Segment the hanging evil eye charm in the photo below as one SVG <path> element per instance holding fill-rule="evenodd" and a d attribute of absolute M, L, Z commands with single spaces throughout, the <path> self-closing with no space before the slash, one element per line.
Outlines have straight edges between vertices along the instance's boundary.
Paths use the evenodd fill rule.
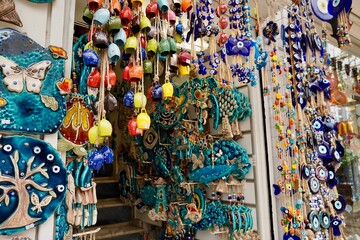
<path fill-rule="evenodd" d="M 318 213 L 315 211 L 311 211 L 308 216 L 309 221 L 311 225 L 312 230 L 316 232 L 320 230 L 321 224 Z"/>
<path fill-rule="evenodd" d="M 338 214 L 340 214 L 344 212 L 345 211 L 346 203 L 345 198 L 343 196 L 339 195 L 337 199 L 332 201 L 333 207 Z"/>
<path fill-rule="evenodd" d="M 331 189 L 335 186 L 336 186 L 338 182 L 336 176 L 334 167 L 332 165 L 328 165 L 327 168 L 328 173 L 327 184 L 330 189 Z"/>
<path fill-rule="evenodd" d="M 299 95 L 297 99 L 297 101 L 300 105 L 302 109 L 304 109 L 306 105 L 307 102 L 305 98 L 303 93 L 299 93 Z"/>
<path fill-rule="evenodd" d="M 332 224 L 330 224 L 333 230 L 333 235 L 335 236 L 339 236 L 341 235 L 340 226 L 342 223 L 342 221 L 337 217 L 339 216 L 334 216 L 336 217 L 332 218 L 331 223 Z"/>
<path fill-rule="evenodd" d="M 320 184 L 318 179 L 315 177 L 311 177 L 308 182 L 309 187 L 311 192 L 314 194 L 318 193 L 320 188 Z"/>
<path fill-rule="evenodd" d="M 280 186 L 279 186 L 275 184 L 273 184 L 274 194 L 276 196 L 280 194 L 281 193 L 281 189 Z"/>
<path fill-rule="evenodd" d="M 311 175 L 311 173 L 309 167 L 307 165 L 303 164 L 301 168 L 301 177 L 304 179 L 309 179 Z"/>
<path fill-rule="evenodd" d="M 321 91 L 325 90 L 326 88 L 330 87 L 330 81 L 327 79 L 323 77 L 320 77 L 318 80 L 318 85 Z"/>
<path fill-rule="evenodd" d="M 316 177 L 317 177 L 319 181 L 326 181 L 328 177 L 328 170 L 323 166 L 319 166 L 317 167 L 316 168 L 316 173 L 315 171 Z"/>
<path fill-rule="evenodd" d="M 339 154 L 341 158 L 344 156 L 345 152 L 343 145 L 337 140 L 336 141 L 336 150 Z"/>
<path fill-rule="evenodd" d="M 322 132 L 324 129 L 324 125 L 323 121 L 319 118 L 315 118 L 317 119 L 312 120 L 312 125 L 313 129 L 317 131 L 318 132 Z"/>
<path fill-rule="evenodd" d="M 337 151 L 335 147 L 332 147 L 331 150 L 332 160 L 333 160 L 339 163 L 340 161 L 341 163 L 341 156 L 339 152 Z"/>
<path fill-rule="evenodd" d="M 321 38 L 320 37 L 317 33 L 313 33 L 311 37 L 312 38 L 313 46 L 315 46 L 315 48 L 319 51 L 321 51 L 323 49 L 322 42 Z"/>
<path fill-rule="evenodd" d="M 323 122 L 325 126 L 328 131 L 337 131 L 337 123 L 333 117 L 331 116 L 326 116 L 323 118 Z"/>
<path fill-rule="evenodd" d="M 302 239 L 294 234 L 293 236 L 289 231 L 288 233 L 284 233 L 283 238 L 283 240 L 300 240 Z"/>
<path fill-rule="evenodd" d="M 319 213 L 320 223 L 322 228 L 328 229 L 330 226 L 331 221 L 330 216 L 330 214 L 328 212 L 322 211 Z"/>
<path fill-rule="evenodd" d="M 318 155 L 319 158 L 324 158 L 322 159 L 330 158 L 331 156 L 331 155 L 328 143 L 324 142 L 321 144 L 319 144 L 316 148 Z"/>

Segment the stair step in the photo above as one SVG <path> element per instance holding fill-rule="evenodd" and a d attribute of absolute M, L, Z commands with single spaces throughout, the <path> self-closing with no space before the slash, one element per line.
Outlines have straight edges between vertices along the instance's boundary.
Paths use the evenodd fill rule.
<path fill-rule="evenodd" d="M 97 203 L 97 208 L 99 209 L 103 208 L 120 207 L 127 206 L 131 206 L 130 204 L 122 202 L 119 198 L 109 198 L 105 199 L 99 199 Z"/>
<path fill-rule="evenodd" d="M 117 198 L 120 196 L 120 191 L 118 181 L 114 179 L 105 179 L 101 180 L 95 180 L 96 184 L 97 197 L 98 199 Z"/>
<path fill-rule="evenodd" d="M 108 225 L 98 226 L 93 229 L 95 229 L 100 226 L 101 230 L 96 234 L 96 239 L 99 240 L 105 240 L 125 239 L 121 237 L 133 235 L 135 236 L 131 238 L 126 238 L 129 239 L 140 239 L 138 238 L 133 238 L 137 236 L 134 235 L 140 235 L 144 234 L 144 229 L 131 225 L 131 222 L 123 222 L 125 223 L 110 224 Z"/>
<path fill-rule="evenodd" d="M 105 225 L 119 223 L 131 221 L 132 219 L 132 215 L 133 209 L 131 205 L 122 203 L 121 201 L 117 201 L 113 199 L 111 200 L 106 199 L 102 200 L 99 200 L 97 204 L 98 212 L 97 222 L 96 226 Z"/>
<path fill-rule="evenodd" d="M 97 183 L 117 183 L 120 181 L 114 177 L 95 177 L 94 180 Z"/>

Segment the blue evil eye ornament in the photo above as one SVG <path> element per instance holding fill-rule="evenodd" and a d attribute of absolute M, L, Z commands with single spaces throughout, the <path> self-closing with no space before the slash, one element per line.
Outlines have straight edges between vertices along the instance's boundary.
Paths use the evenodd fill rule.
<path fill-rule="evenodd" d="M 339 219 L 338 216 L 336 216 L 331 219 L 331 223 L 330 226 L 332 227 L 334 236 L 339 236 L 341 235 L 340 226 L 342 224 L 342 220 Z"/>
<path fill-rule="evenodd" d="M 66 52 L 59 48 L 51 47 L 47 50 L 28 37 L 12 29 L 2 29 L 0 32 L 0 65 L 1 69 L 0 78 L 0 130 L 10 132 L 22 132 L 38 134 L 53 133 L 57 131 L 60 127 L 66 112 L 65 97 L 61 95 L 58 85 L 62 80 L 64 76 L 64 63 L 66 56 Z M 62 55 L 54 54 L 54 51 L 63 53 Z"/>
<path fill-rule="evenodd" d="M 301 240 L 301 238 L 295 235 L 292 235 L 289 231 L 288 233 L 284 233 L 283 238 L 283 240 Z"/>
<path fill-rule="evenodd" d="M 279 35 L 279 29 L 277 23 L 271 21 L 267 23 L 267 24 L 263 30 L 263 36 L 268 39 L 268 44 L 269 46 L 271 42 L 276 42 L 276 36 Z"/>
<path fill-rule="evenodd" d="M 0 138 L 0 156 L 1 162 L 0 187 L 1 191 L 0 200 L 0 235 L 7 235 L 21 232 L 39 225 L 45 222 L 54 212 L 64 199 L 66 191 L 67 181 L 67 172 L 59 155 L 55 149 L 45 142 L 31 137 L 21 136 L 12 136 L 6 137 L 4 136 Z"/>
<path fill-rule="evenodd" d="M 331 189 L 338 184 L 338 182 L 336 176 L 334 167 L 332 165 L 328 165 L 327 167 L 328 173 L 327 184 L 330 189 Z"/>

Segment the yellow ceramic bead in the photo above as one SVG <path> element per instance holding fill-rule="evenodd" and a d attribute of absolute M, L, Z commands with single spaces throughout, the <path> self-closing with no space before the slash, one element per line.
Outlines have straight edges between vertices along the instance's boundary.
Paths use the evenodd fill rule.
<path fill-rule="evenodd" d="M 282 94 L 281 93 L 277 93 L 276 95 L 276 99 L 281 99 L 282 98 Z"/>
<path fill-rule="evenodd" d="M 297 164 L 292 164 L 292 169 L 296 169 L 297 168 Z"/>
<path fill-rule="evenodd" d="M 276 56 L 275 54 L 272 58 L 272 61 L 275 62 L 278 60 L 277 54 Z"/>
<path fill-rule="evenodd" d="M 283 166 L 283 170 L 286 171 L 288 171 L 288 165 L 284 164 Z"/>

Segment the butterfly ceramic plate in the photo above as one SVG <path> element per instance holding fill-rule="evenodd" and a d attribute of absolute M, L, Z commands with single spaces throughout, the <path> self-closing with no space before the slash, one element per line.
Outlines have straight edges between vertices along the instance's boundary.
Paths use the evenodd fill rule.
<path fill-rule="evenodd" d="M 15 136 L 7 137 L 3 136 L 0 140 L 0 156 L 1 162 L 0 187 L 1 191 L 0 200 L 0 235 L 7 235 L 27 230 L 43 223 L 51 216 L 64 199 L 66 191 L 67 181 L 67 173 L 62 161 L 57 151 L 50 145 L 38 139 L 24 136 Z"/>
<path fill-rule="evenodd" d="M 40 134 L 56 132 L 61 125 L 66 112 L 65 97 L 60 94 L 58 87 L 58 83 L 62 81 L 64 74 L 64 58 L 60 57 L 55 58 L 52 51 L 41 46 L 28 37 L 12 29 L 1 29 L 0 34 L 0 103 L 0 131 L 23 132 Z"/>

